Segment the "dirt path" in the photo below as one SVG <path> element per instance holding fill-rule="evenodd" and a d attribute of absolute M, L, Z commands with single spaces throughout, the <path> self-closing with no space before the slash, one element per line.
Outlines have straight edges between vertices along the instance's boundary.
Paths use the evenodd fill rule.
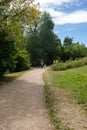
<path fill-rule="evenodd" d="M 58 116 L 61 120 L 62 121 L 62 125 L 66 128 L 68 129 L 66 130 L 71 130 L 71 129 L 73 130 L 87 130 L 87 113 L 84 109 L 83 111 L 82 107 L 78 104 L 77 103 L 74 99 L 73 100 L 71 96 L 67 94 L 67 92 L 59 88 L 54 88 L 56 89 L 52 90 L 57 98 L 57 99 L 56 103 L 55 108 L 58 114 Z M 68 128 L 72 128 L 70 129 Z"/>
<path fill-rule="evenodd" d="M 44 85 L 42 79 L 42 75 L 44 71 L 44 69 L 35 69 L 28 72 L 19 78 L 10 83 L 6 84 L 3 88 L 0 89 L 0 130 L 52 130 L 52 126 L 51 126 L 49 121 L 47 112 L 45 104 L 44 94 L 43 85 Z"/>

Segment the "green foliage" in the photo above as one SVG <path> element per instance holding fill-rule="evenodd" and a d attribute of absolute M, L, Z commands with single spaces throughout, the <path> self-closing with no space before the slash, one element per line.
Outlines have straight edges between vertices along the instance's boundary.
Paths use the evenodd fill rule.
<path fill-rule="evenodd" d="M 87 57 L 84 58 L 76 60 L 73 61 L 73 60 L 66 61 L 65 63 L 61 62 L 57 63 L 52 65 L 52 70 L 56 71 L 65 70 L 72 68 L 75 68 L 80 67 L 86 65 L 87 65 Z"/>
<path fill-rule="evenodd" d="M 73 43 L 73 38 L 66 37 L 64 40 L 64 44 L 62 46 L 61 41 L 56 34 L 53 33 L 53 29 L 54 25 L 49 14 L 50 13 L 45 12 L 41 15 L 41 19 L 39 23 L 34 27 L 32 32 L 29 32 L 29 36 L 28 41 L 27 48 L 30 53 L 31 61 L 32 65 L 35 66 L 41 65 L 41 61 L 42 63 L 46 63 L 48 65 L 52 64 L 55 60 L 55 62 L 58 60 L 64 61 L 64 62 L 71 59 L 74 60 L 78 58 L 81 58 L 87 56 L 87 49 L 84 44 L 77 43 Z M 66 65 L 59 64 L 60 68 L 62 69 L 71 68 L 68 66 L 72 66 L 70 65 L 64 64 Z M 78 66 L 77 64 L 76 66 Z"/>
<path fill-rule="evenodd" d="M 13 56 L 14 48 L 14 41 L 12 41 L 12 40 L 7 37 L 9 37 L 9 33 L 8 30 L 1 30 L 0 33 L 0 80 L 2 78 L 4 73 L 8 70 L 9 70 L 9 68 L 13 66 L 14 68 L 14 60 Z"/>
<path fill-rule="evenodd" d="M 24 50 L 23 49 L 24 47 L 25 49 L 24 40 L 24 31 L 27 24 L 29 27 L 34 24 L 34 19 L 35 21 L 37 14 L 38 16 L 38 11 L 37 6 L 32 3 L 35 1 L 31 0 L 27 1 L 28 0 L 1 0 L 0 3 L 0 79 L 1 79 L 6 71 L 15 71 L 13 70 L 20 71 L 26 69 L 28 69 L 30 66 L 30 60 L 29 60 L 27 52 Z M 15 55 L 15 48 L 19 48 L 22 49 L 22 52 L 20 50 L 20 52 L 16 50 L 17 52 Z M 22 67 L 19 67 L 19 62 L 21 63 L 20 66 Z"/>
<path fill-rule="evenodd" d="M 62 55 L 64 55 L 62 54 L 63 53 L 63 48 L 61 43 L 61 41 L 59 38 L 56 34 L 53 35 L 53 46 L 50 46 L 53 47 L 52 49 L 54 50 L 52 51 L 52 55 L 53 55 L 53 62 L 56 62 L 57 60 L 61 60 L 62 59 Z M 53 49 L 54 48 L 54 49 Z"/>
<path fill-rule="evenodd" d="M 72 45 L 73 41 L 73 38 L 71 38 L 67 36 L 66 38 L 65 36 L 64 43 L 64 47 L 66 47 Z"/>
<path fill-rule="evenodd" d="M 66 37 L 64 40 L 63 49 L 63 54 L 61 59 L 64 61 L 71 59 L 73 59 L 73 60 L 77 58 L 81 58 L 87 56 L 87 49 L 84 44 L 80 44 L 79 42 L 75 43 L 73 43 L 73 38 Z"/>
<path fill-rule="evenodd" d="M 75 43 L 77 44 L 73 44 L 71 52 L 71 56 L 73 60 L 74 59 L 84 57 L 87 55 L 87 49 L 84 44 Z"/>
<path fill-rule="evenodd" d="M 33 66 L 36 66 L 41 65 L 41 62 L 46 63 L 48 65 L 52 64 L 55 59 L 57 59 L 57 55 L 61 53 L 61 47 L 60 48 L 60 50 L 57 46 L 61 46 L 60 43 L 61 45 L 61 42 L 59 38 L 53 33 L 54 24 L 51 18 L 49 13 L 45 12 L 44 11 L 41 15 L 40 21 L 36 24 L 35 23 L 35 28 L 34 26 L 32 31 L 28 33 L 28 37 L 27 48 L 30 54 L 31 62 Z"/>
<path fill-rule="evenodd" d="M 15 59 L 16 63 L 15 61 L 16 65 L 15 63 L 16 66 L 14 70 L 14 71 L 18 72 L 19 71 L 26 70 L 30 68 L 30 62 L 29 55 L 27 51 L 25 49 L 21 50 L 18 48 L 16 50 Z"/>
<path fill-rule="evenodd" d="M 73 38 L 66 37 L 64 40 L 64 44 L 62 47 L 61 42 L 61 41 L 58 37 L 58 36 L 54 34 L 53 30 L 54 26 L 54 24 L 51 17 L 49 13 L 45 12 L 41 13 L 40 12 L 38 8 L 38 5 L 33 4 L 34 1 L 32 0 L 26 1 L 28 0 L 1 0 L 0 3 L 0 64 L 1 62 L 0 69 L 0 77 L 3 77 L 3 74 L 7 71 L 9 70 L 12 71 L 16 70 L 17 66 L 19 66 L 18 63 L 19 62 L 21 58 L 18 58 L 18 54 L 19 56 L 21 52 L 15 55 L 15 53 L 14 49 L 17 48 L 23 49 L 22 50 L 24 55 L 24 52 L 23 47 L 24 49 L 26 45 L 27 47 L 28 53 L 30 54 L 31 64 L 34 66 L 39 66 L 42 64 L 40 63 L 45 63 L 48 65 L 52 64 L 57 59 L 59 59 L 65 61 L 69 59 L 74 59 L 82 57 L 87 56 L 87 49 L 83 44 L 75 43 L 74 45 L 73 40 Z M 26 59 L 26 64 L 28 64 L 27 61 Z M 23 59 L 23 64 L 24 64 L 24 60 Z M 23 65 L 23 66 L 27 66 L 27 65 Z M 25 32 L 29 31 L 28 32 L 28 33 Z M 27 45 L 24 44 L 28 43 L 27 44 Z M 25 33 L 25 38 L 24 36 Z M 23 67 L 26 68 L 28 67 Z M 17 69 L 20 70 L 22 69 Z M 22 62 L 21 65 L 22 66 Z"/>
<path fill-rule="evenodd" d="M 38 32 L 36 31 L 34 32 L 32 32 L 29 38 L 27 46 L 27 49 L 30 54 L 30 58 L 31 60 L 32 66 L 40 66 L 41 62 L 41 56 L 42 48 L 41 50 L 38 34 L 37 36 Z"/>
<path fill-rule="evenodd" d="M 6 24 L 9 12 L 8 9 L 10 5 L 11 0 L 1 0 L 0 3 L 0 27 L 1 27 L 5 24 Z"/>
<path fill-rule="evenodd" d="M 57 54 L 56 47 L 57 45 L 55 41 L 55 34 L 53 32 L 54 24 L 51 17 L 50 18 L 50 14 L 46 12 L 45 11 L 42 15 L 41 19 L 40 30 L 40 42 L 43 49 L 42 52 L 42 58 L 43 62 L 44 62 L 49 65 L 50 64 L 52 64 Z"/>

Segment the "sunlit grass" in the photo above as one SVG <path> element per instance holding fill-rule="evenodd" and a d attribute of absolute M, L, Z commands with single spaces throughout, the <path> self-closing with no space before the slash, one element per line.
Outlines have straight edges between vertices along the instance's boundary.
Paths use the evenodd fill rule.
<path fill-rule="evenodd" d="M 54 130 L 73 130 L 73 129 L 66 126 L 63 126 L 62 122 L 61 124 L 61 120 L 58 116 L 57 112 L 55 108 L 55 104 L 57 103 L 56 100 L 57 98 L 53 90 L 55 90 L 55 87 L 58 88 L 65 90 L 65 93 L 66 91 L 68 95 L 69 93 L 71 98 L 72 95 L 72 101 L 75 98 L 76 99 L 78 103 L 82 104 L 83 108 L 87 110 L 87 66 L 83 66 L 85 67 L 82 67 L 71 69 L 64 71 L 52 71 L 50 68 L 49 70 L 45 72 L 43 78 L 44 76 L 45 86 L 45 94 L 47 106 L 49 113 L 51 121 L 52 122 L 54 126 Z"/>
<path fill-rule="evenodd" d="M 64 71 L 49 71 L 48 73 L 48 77 L 49 77 L 47 82 L 51 84 L 51 86 L 55 86 L 60 88 L 70 90 L 72 95 L 78 100 L 78 103 L 83 104 L 87 106 L 87 66 L 82 67 L 73 69 L 71 69 Z"/>

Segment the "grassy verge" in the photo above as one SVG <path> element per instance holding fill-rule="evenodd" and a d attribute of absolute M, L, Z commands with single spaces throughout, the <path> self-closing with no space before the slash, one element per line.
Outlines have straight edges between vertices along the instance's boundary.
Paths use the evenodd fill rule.
<path fill-rule="evenodd" d="M 0 87 L 5 83 L 11 82 L 13 80 L 19 77 L 27 71 L 23 71 L 21 72 L 17 72 L 11 73 L 7 73 L 4 75 L 4 79 L 1 81 L 0 82 Z"/>
<path fill-rule="evenodd" d="M 50 90 L 49 86 L 45 86 L 45 94 L 46 102 L 49 114 L 50 118 L 51 121 L 54 126 L 54 130 L 61 130 L 60 125 L 61 127 L 61 122 L 59 118 L 58 119 L 56 111 L 54 107 L 55 101 L 56 100 L 53 94 Z"/>
<path fill-rule="evenodd" d="M 64 71 L 49 71 L 49 74 L 50 84 L 53 86 L 59 87 L 63 89 L 70 90 L 71 94 L 72 92 L 72 96 L 73 96 L 77 99 L 78 103 L 83 104 L 84 104 L 84 107 L 85 105 L 87 110 L 87 66 L 85 66 L 83 67 L 72 69 L 71 69 Z"/>
<path fill-rule="evenodd" d="M 47 72 L 45 72 L 43 77 L 45 82 L 45 87 L 44 85 L 45 91 L 45 97 L 47 106 L 50 119 L 50 120 L 52 123 L 54 127 L 54 130 L 74 130 L 66 126 L 63 126 L 59 117 L 58 116 L 57 112 L 55 108 L 56 100 L 56 98 L 53 92 L 52 91 L 52 87 L 50 81 L 49 83 L 50 80 Z"/>
<path fill-rule="evenodd" d="M 83 66 L 85 67 L 82 67 L 71 69 L 64 71 L 56 71 L 48 70 L 48 71 L 44 73 L 45 89 L 45 93 L 46 101 L 50 117 L 51 121 L 54 124 L 55 128 L 53 129 L 58 130 L 71 130 L 71 128 L 67 128 L 67 125 L 66 128 L 63 128 L 61 122 L 61 120 L 59 118 L 55 108 L 56 98 L 58 97 L 55 97 L 54 92 L 51 90 L 56 89 L 53 87 L 58 87 L 58 88 L 66 90 L 67 93 L 68 91 L 70 95 L 78 101 L 78 103 L 82 104 L 87 111 L 87 66 Z"/>

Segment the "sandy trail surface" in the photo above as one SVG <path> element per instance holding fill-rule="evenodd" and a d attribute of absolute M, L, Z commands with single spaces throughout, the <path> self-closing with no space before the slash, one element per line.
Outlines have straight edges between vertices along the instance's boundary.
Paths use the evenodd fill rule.
<path fill-rule="evenodd" d="M 4 85 L 0 90 L 0 130 L 52 130 L 52 127 L 48 118 L 48 115 L 45 102 L 44 95 L 44 90 L 43 88 L 44 84 L 42 79 L 42 75 L 45 70 L 43 69 L 39 69 L 39 68 L 27 72 L 22 76 L 19 78 L 15 80 L 10 83 Z"/>

